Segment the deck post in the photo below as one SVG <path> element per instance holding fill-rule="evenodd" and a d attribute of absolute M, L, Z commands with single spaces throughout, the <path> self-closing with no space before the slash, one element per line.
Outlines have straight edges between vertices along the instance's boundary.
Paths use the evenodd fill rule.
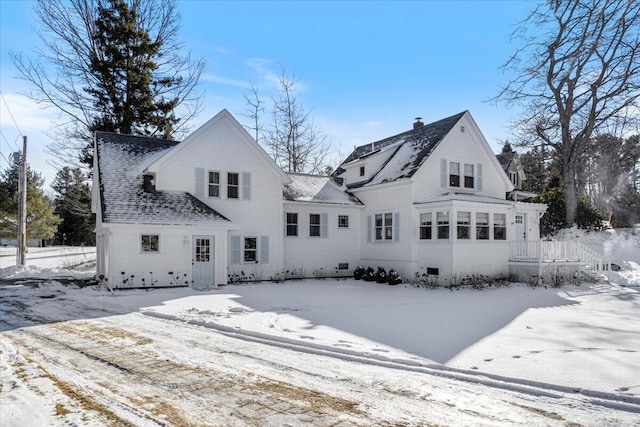
<path fill-rule="evenodd" d="M 537 245 L 538 265 L 537 286 L 538 284 L 538 286 L 542 284 L 541 278 L 542 270 L 542 251 L 541 242 L 539 239 L 536 243 Z"/>

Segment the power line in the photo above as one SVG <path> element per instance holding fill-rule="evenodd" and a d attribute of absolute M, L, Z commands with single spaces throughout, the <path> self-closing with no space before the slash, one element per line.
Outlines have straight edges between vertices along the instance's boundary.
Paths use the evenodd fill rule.
<path fill-rule="evenodd" d="M 6 101 L 6 100 L 1 92 L 0 91 L 0 96 L 2 99 L 5 105 L 14 124 L 20 135 L 20 136 L 24 136 L 19 127 Z"/>
<path fill-rule="evenodd" d="M 6 138 L 4 134 L 3 134 L 1 130 L 0 129 L 0 134 L 7 144 L 7 146 L 11 149 L 10 145 L 9 147 L 9 142 Z M 16 146 L 16 150 L 14 151 L 20 151 L 19 147 L 17 145 L 14 140 L 13 145 L 15 148 Z"/>

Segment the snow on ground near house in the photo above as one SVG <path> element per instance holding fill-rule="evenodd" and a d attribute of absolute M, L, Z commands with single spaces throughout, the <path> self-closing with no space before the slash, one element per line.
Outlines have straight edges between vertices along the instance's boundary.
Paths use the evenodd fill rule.
<path fill-rule="evenodd" d="M 309 423 L 322 426 L 339 418 L 346 423 L 397 423 L 410 425 L 422 421 L 445 425 L 557 425 L 575 422 L 584 425 L 639 425 L 640 397 L 640 236 L 627 233 L 585 233 L 573 231 L 572 237 L 609 256 L 622 270 L 611 274 L 611 284 L 585 284 L 551 288 L 533 288 L 520 284 L 482 290 L 429 290 L 408 285 L 390 286 L 351 280 L 313 280 L 228 286 L 211 290 L 177 289 L 108 292 L 98 289 L 63 286 L 50 281 L 36 288 L 13 283 L 0 289 L 0 370 L 2 376 L 0 425 L 61 425 L 65 422 L 102 426 L 102 420 L 65 396 L 30 363 L 37 355 L 22 356 L 38 346 L 34 337 L 39 334 L 57 340 L 61 334 L 92 327 L 81 336 L 87 340 L 98 331 L 111 334 L 106 338 L 98 334 L 86 349 L 77 341 L 64 341 L 65 348 L 79 349 L 93 360 L 106 359 L 108 366 L 93 366 L 76 354 L 68 366 L 45 365 L 52 351 L 59 351 L 57 342 L 44 355 L 41 364 L 59 377 L 95 394 L 121 418 L 142 426 L 150 416 L 149 403 L 135 408 L 146 415 L 138 419 L 120 395 L 131 387 L 133 395 L 144 394 L 154 373 L 134 373 L 147 379 L 139 385 L 122 382 L 116 398 L 107 391 L 96 392 L 102 382 L 84 384 L 92 371 L 100 379 L 108 374 L 99 370 L 115 364 L 118 371 L 127 372 L 147 366 L 155 370 L 159 363 L 197 364 L 198 369 L 215 366 L 238 380 L 249 372 L 360 402 L 367 414 L 330 411 Z M 250 420 L 236 417 L 239 404 L 230 397 L 203 405 L 203 409 L 188 409 L 191 387 L 179 388 L 180 410 L 202 424 L 252 424 Z M 301 424 L 293 409 L 289 418 L 275 418 L 258 409 L 257 424 Z M 121 346 L 94 354 L 96 348 L 135 333 L 145 335 L 135 339 L 141 344 Z M 51 271 L 62 266 L 67 256 L 54 256 L 42 259 Z M 211 406 L 236 408 L 230 412 L 203 423 L 201 417 L 213 416 Z M 30 275 L 11 267 L 0 269 L 0 277 L 24 277 Z M 118 366 L 125 351 L 136 352 L 130 366 Z M 168 365 L 161 375 L 174 377 Z M 174 378 L 190 378 L 188 369 Z M 39 275 L 37 267 L 31 266 L 31 277 Z M 169 398 L 175 384 L 163 391 Z M 39 326 L 25 327 L 34 319 Z M 40 328 L 56 328 L 54 334 Z M 152 355 L 161 362 L 146 361 Z M 55 415 L 70 408 L 70 414 Z M 112 381 L 132 381 L 129 377 Z"/>
<path fill-rule="evenodd" d="M 95 276 L 96 247 L 88 247 L 59 246 L 43 247 L 29 247 L 25 257 L 26 266 L 16 266 L 17 247 L 0 247 L 0 279 L 31 278 L 37 278 L 48 279 L 62 277 L 71 277 L 85 279 L 91 278 Z"/>

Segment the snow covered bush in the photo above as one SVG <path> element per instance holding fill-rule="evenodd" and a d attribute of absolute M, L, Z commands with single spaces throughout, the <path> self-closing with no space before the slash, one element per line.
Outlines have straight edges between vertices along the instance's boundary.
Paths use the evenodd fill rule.
<path fill-rule="evenodd" d="M 387 277 L 387 283 L 390 285 L 397 285 L 401 283 L 402 283 L 402 279 L 399 273 L 395 269 L 391 269 L 388 274 Z"/>

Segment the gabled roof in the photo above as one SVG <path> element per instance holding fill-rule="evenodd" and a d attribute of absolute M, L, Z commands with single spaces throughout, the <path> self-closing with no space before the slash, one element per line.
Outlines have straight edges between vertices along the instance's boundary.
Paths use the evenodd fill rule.
<path fill-rule="evenodd" d="M 373 174 L 369 180 L 352 184 L 348 188 L 353 188 L 391 182 L 402 179 L 411 178 L 438 145 L 467 111 L 446 118 L 379 141 L 357 147 L 347 158 L 342 165 L 364 158 L 374 152 L 393 145 L 398 145 L 395 151 L 377 172 Z M 339 168 L 337 172 L 338 176 L 344 169 Z"/>
<path fill-rule="evenodd" d="M 187 192 L 165 191 L 147 192 L 143 191 L 143 171 L 149 163 L 168 153 L 177 146 L 178 142 L 146 137 L 133 136 L 104 132 L 96 132 L 96 150 L 102 214 L 102 221 L 107 223 L 192 225 L 199 224 L 231 224 L 228 219 Z"/>
<path fill-rule="evenodd" d="M 511 151 L 511 152 L 497 154 L 496 157 L 498 161 L 502 167 L 505 172 L 508 172 L 511 165 L 516 156 L 516 152 Z"/>
<path fill-rule="evenodd" d="M 307 202 L 349 205 L 363 205 L 355 196 L 350 194 L 338 186 L 331 177 L 325 176 L 319 176 L 303 174 L 289 173 L 291 182 L 283 187 L 283 196 L 285 201 Z"/>
<path fill-rule="evenodd" d="M 171 151 L 165 155 L 159 157 L 147 165 L 147 170 L 154 172 L 161 169 L 164 164 L 171 161 L 174 157 L 187 150 L 190 145 L 195 143 L 201 136 L 206 135 L 208 131 L 223 122 L 227 123 L 239 138 L 238 139 L 245 144 L 245 146 L 265 162 L 270 168 L 273 173 L 285 184 L 288 182 L 288 176 L 283 171 L 254 139 L 235 118 L 228 110 L 223 109 L 192 133 L 188 135 L 176 149 Z"/>

